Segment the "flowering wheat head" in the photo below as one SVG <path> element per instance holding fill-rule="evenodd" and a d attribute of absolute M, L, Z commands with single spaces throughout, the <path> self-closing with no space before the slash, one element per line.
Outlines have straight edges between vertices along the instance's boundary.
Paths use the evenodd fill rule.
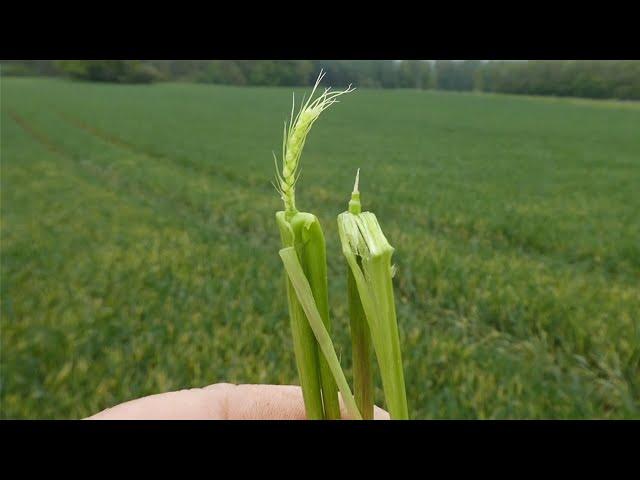
<path fill-rule="evenodd" d="M 314 100 L 313 97 L 320 82 L 325 74 L 321 70 L 310 96 L 307 101 L 302 103 L 297 115 L 294 120 L 295 100 L 294 96 L 291 114 L 291 119 L 288 127 L 285 120 L 282 153 L 282 173 L 278 168 L 274 152 L 274 157 L 276 161 L 277 189 L 284 203 L 286 213 L 296 213 L 295 198 L 295 184 L 299 175 L 299 161 L 310 129 L 321 113 L 333 104 L 338 102 L 337 97 L 355 90 L 350 86 L 345 90 L 331 92 L 331 88 L 326 88 L 323 93 Z"/>

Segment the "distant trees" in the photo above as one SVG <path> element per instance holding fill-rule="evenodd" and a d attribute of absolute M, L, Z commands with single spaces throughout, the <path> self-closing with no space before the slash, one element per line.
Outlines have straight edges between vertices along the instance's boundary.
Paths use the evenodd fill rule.
<path fill-rule="evenodd" d="M 430 63 L 418 60 L 405 60 L 407 61 L 402 61 L 398 64 L 397 87 L 404 88 L 426 89 L 432 87 L 432 78 L 433 72 Z"/>
<path fill-rule="evenodd" d="M 436 88 L 444 90 L 451 90 L 464 91 L 473 90 L 476 85 L 476 73 L 482 66 L 482 62 L 478 61 L 456 61 L 446 60 L 444 61 L 436 61 L 434 65 L 436 82 Z"/>
<path fill-rule="evenodd" d="M 539 95 L 552 95 L 597 98 L 640 99 L 640 62 L 636 61 L 529 61 L 527 62 L 489 62 L 482 67 L 483 90 L 504 93 Z"/>
<path fill-rule="evenodd" d="M 103 82 L 130 83 L 150 83 L 160 79 L 160 73 L 153 65 L 137 60 L 76 60 L 72 61 L 58 61 L 54 64 L 60 73 L 76 79 Z"/>
<path fill-rule="evenodd" d="M 201 80 L 207 82 L 223 84 L 240 85 L 238 86 L 246 85 L 247 79 L 243 70 L 236 62 L 218 61 L 214 61 L 208 66 L 207 73 L 201 77 Z"/>
<path fill-rule="evenodd" d="M 147 83 L 166 80 L 238 85 L 302 86 L 311 83 L 321 68 L 326 72 L 326 83 L 340 88 L 351 83 L 361 88 L 396 88 L 435 89 L 461 91 L 478 91 L 519 94 L 569 96 L 595 98 L 640 99 L 640 61 L 462 61 L 440 60 L 434 61 L 412 60 L 189 60 L 166 60 L 146 61 L 132 60 L 44 61 L 1 61 L 3 75 L 62 75 L 81 80 L 133 83 Z"/>

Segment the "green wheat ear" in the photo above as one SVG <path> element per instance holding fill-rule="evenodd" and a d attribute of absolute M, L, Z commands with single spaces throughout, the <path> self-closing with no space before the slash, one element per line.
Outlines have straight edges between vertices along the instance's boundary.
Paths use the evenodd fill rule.
<path fill-rule="evenodd" d="M 337 97 L 356 90 L 349 85 L 346 90 L 332 91 L 330 87 L 325 89 L 323 93 L 314 100 L 312 100 L 317 88 L 325 73 L 321 70 L 310 96 L 306 102 L 301 104 L 298 113 L 294 119 L 295 100 L 294 96 L 289 127 L 285 120 L 282 153 L 282 172 L 280 172 L 277 163 L 277 159 L 274 152 L 274 159 L 276 163 L 276 173 L 277 189 L 284 203 L 286 214 L 290 216 L 297 212 L 295 204 L 295 185 L 299 175 L 299 162 L 309 131 L 322 112 L 332 105 L 338 102 Z"/>

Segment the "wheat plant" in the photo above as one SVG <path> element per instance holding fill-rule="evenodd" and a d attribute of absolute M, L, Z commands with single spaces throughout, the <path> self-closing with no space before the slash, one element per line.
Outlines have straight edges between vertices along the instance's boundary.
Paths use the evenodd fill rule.
<path fill-rule="evenodd" d="M 300 170 L 300 160 L 309 131 L 324 111 L 337 102 L 340 96 L 353 91 L 350 85 L 346 90 L 333 91 L 329 87 L 314 99 L 314 95 L 324 74 L 321 72 L 308 99 L 303 101 L 295 118 L 295 96 L 293 103 L 290 123 L 284 125 L 281 168 L 274 152 L 276 167 L 276 187 L 284 204 L 284 210 L 277 212 L 276 217 L 283 247 L 279 253 L 284 265 L 290 322 L 295 358 L 308 419 L 341 419 L 338 389 L 349 415 L 353 419 L 373 419 L 373 382 L 370 347 L 372 343 L 380 368 L 387 405 L 393 418 L 408 418 L 391 278 L 390 256 L 393 250 L 382 233 L 373 214 L 368 212 L 360 213 L 358 176 L 348 211 L 338 216 L 338 222 L 343 251 L 348 263 L 348 296 L 354 360 L 355 398 L 341 368 L 330 337 L 332 328 L 329 309 L 325 238 L 318 218 L 311 213 L 298 211 L 295 200 L 295 189 Z"/>

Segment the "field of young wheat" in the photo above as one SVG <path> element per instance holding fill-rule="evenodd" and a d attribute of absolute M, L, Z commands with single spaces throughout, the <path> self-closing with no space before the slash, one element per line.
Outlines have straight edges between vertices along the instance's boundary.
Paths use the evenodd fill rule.
<path fill-rule="evenodd" d="M 640 418 L 640 106 L 633 104 L 403 90 L 360 90 L 354 92 L 313 128 L 304 151 L 296 204 L 318 215 L 326 235 L 334 342 L 347 377 L 352 373 L 345 298 L 346 268 L 340 250 L 335 216 L 347 207 L 356 167 L 360 167 L 363 208 L 375 211 L 395 253 L 395 287 L 410 417 L 419 418 Z M 293 383 L 297 382 L 279 252 L 280 240 L 274 216 L 282 204 L 271 182 L 275 171 L 271 152 L 281 149 L 282 123 L 290 112 L 290 88 L 242 88 L 187 84 L 124 86 L 43 79 L 1 79 L 1 228 L 0 411 L 1 418 L 78 418 L 142 395 L 217 383 Z"/>

